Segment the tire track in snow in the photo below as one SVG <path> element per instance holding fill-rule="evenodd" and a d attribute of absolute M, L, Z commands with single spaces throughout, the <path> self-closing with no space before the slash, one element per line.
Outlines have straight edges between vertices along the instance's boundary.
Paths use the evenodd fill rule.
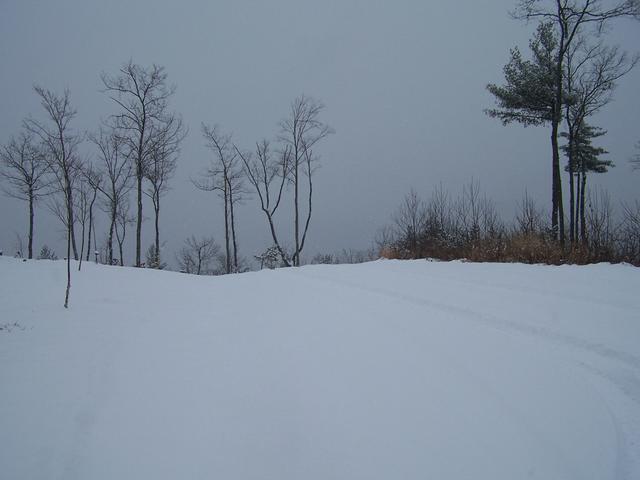
<path fill-rule="evenodd" d="M 500 282 L 483 280 L 481 284 L 476 280 L 468 280 L 450 275 L 444 275 L 440 272 L 436 274 L 430 271 L 422 271 L 419 273 L 412 271 L 406 271 L 398 269 L 393 269 L 394 273 L 400 274 L 404 277 L 409 276 L 422 279 L 428 278 L 440 282 L 444 280 L 451 283 L 485 289 L 502 291 L 506 291 L 543 298 L 553 298 L 564 302 L 571 301 L 583 304 L 590 304 L 596 306 L 604 306 L 618 310 L 627 310 L 629 306 L 618 303 L 605 298 L 595 298 L 591 296 L 580 295 L 570 292 L 564 292 L 560 294 L 556 292 L 539 288 L 534 285 L 520 286 Z"/>
<path fill-rule="evenodd" d="M 515 322 L 492 315 L 477 312 L 467 308 L 444 302 L 440 302 L 380 287 L 366 286 L 353 281 L 324 276 L 297 270 L 290 273 L 312 280 L 335 285 L 340 285 L 371 294 L 378 295 L 451 314 L 455 318 L 463 317 L 492 329 L 502 332 L 516 332 L 530 337 L 541 338 L 558 345 L 588 352 L 606 360 L 612 360 L 633 370 L 632 374 L 621 372 L 610 373 L 581 361 L 575 362 L 578 366 L 614 386 L 626 399 L 640 406 L 640 380 L 637 374 L 640 370 L 640 357 L 614 349 L 610 347 L 544 328 Z M 635 471 L 634 465 L 640 463 L 633 460 L 631 454 L 636 443 L 640 443 L 640 436 L 637 431 L 625 427 L 629 422 L 620 418 L 614 413 L 607 400 L 603 398 L 601 400 L 608 414 L 616 435 L 617 452 L 614 476 L 615 480 L 632 480 L 631 472 Z M 517 409 L 507 406 L 502 398 L 493 392 L 497 400 L 523 421 Z M 464 283 L 448 278 L 444 280 L 454 283 Z M 498 285 L 491 285 L 491 288 L 500 289 Z M 471 377 L 469 372 L 465 372 L 467 377 Z M 476 383 L 481 379 L 475 378 Z"/>
<path fill-rule="evenodd" d="M 383 296 L 456 315 L 462 316 L 495 329 L 515 331 L 527 335 L 546 339 L 555 343 L 587 351 L 610 360 L 615 360 L 635 370 L 640 370 L 640 357 L 599 344 L 541 327 L 519 323 L 492 315 L 477 312 L 473 310 L 448 303 L 431 300 L 379 287 L 366 286 L 347 280 L 325 277 L 298 271 L 291 273 L 310 279 L 332 284 L 338 284 L 369 293 Z"/>

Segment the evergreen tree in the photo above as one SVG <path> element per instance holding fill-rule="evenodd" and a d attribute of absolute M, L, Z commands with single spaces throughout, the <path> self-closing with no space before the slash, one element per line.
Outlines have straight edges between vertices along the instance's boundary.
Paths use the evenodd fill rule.
<path fill-rule="evenodd" d="M 573 134 L 573 145 L 572 154 L 570 155 L 571 148 L 569 143 L 562 147 L 565 154 L 570 159 L 565 170 L 576 177 L 577 192 L 576 193 L 578 215 L 577 228 L 579 224 L 580 232 L 580 237 L 583 243 L 586 242 L 586 222 L 585 209 L 587 178 L 587 173 L 606 173 L 610 167 L 614 166 L 613 161 L 600 158 L 609 153 L 604 148 L 593 145 L 593 140 L 605 135 L 606 131 L 600 128 L 589 125 L 585 122 L 582 122 Z M 567 137 L 567 133 L 563 133 L 563 137 Z"/>
<path fill-rule="evenodd" d="M 504 125 L 514 122 L 529 126 L 536 126 L 543 125 L 551 121 L 554 107 L 555 77 L 553 69 L 553 64 L 557 42 L 554 35 L 552 25 L 548 23 L 541 23 L 529 45 L 532 55 L 532 60 L 524 59 L 522 54 L 517 47 L 511 49 L 509 62 L 504 66 L 505 85 L 488 84 L 487 88 L 496 98 L 497 108 L 484 110 L 489 116 L 500 119 Z"/>
<path fill-rule="evenodd" d="M 552 22 L 541 22 L 538 26 L 535 34 L 529 44 L 532 56 L 531 60 L 525 60 L 517 47 L 511 50 L 510 59 L 504 68 L 505 82 L 503 86 L 488 84 L 487 89 L 495 96 L 497 108 L 485 110 L 489 116 L 500 119 L 504 125 L 514 122 L 527 126 L 551 125 L 552 129 L 551 140 L 553 153 L 552 160 L 552 227 L 556 236 L 560 235 L 561 243 L 564 239 L 564 231 L 562 196 L 557 150 L 557 137 L 556 132 L 562 116 L 561 107 L 564 102 L 558 102 L 558 77 L 557 72 L 558 42 Z"/>

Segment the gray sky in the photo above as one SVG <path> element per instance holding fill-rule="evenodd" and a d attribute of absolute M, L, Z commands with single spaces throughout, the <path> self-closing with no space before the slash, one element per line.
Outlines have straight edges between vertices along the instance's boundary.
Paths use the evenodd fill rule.
<path fill-rule="evenodd" d="M 366 248 L 411 186 L 426 198 L 439 182 L 454 194 L 473 177 L 495 201 L 504 217 L 510 220 L 525 188 L 547 209 L 550 202 L 550 148 L 547 128 L 505 127 L 482 112 L 494 104 L 485 87 L 488 82 L 502 82 L 502 69 L 511 47 L 518 44 L 524 52 L 534 27 L 508 17 L 515 0 L 432 2 L 421 0 L 378 1 L 334 0 L 254 0 L 180 1 L 0 0 L 0 143 L 17 133 L 25 115 L 42 116 L 32 85 L 36 83 L 58 91 L 68 86 L 78 114 L 75 128 L 92 132 L 113 107 L 100 89 L 100 72 L 114 73 L 128 58 L 144 65 L 155 63 L 166 66 L 170 81 L 178 86 L 171 108 L 181 113 L 191 132 L 184 143 L 173 188 L 164 201 L 160 229 L 170 258 L 189 234 L 224 236 L 221 203 L 211 194 L 198 191 L 189 182 L 210 160 L 200 133 L 200 122 L 216 123 L 234 135 L 237 142 L 249 149 L 257 139 L 275 137 L 278 121 L 287 114 L 290 102 L 302 92 L 325 102 L 324 120 L 337 130 L 321 147 L 322 166 L 317 175 L 314 214 L 305 256 L 347 248 Z M 617 166 L 611 173 L 592 178 L 592 184 L 605 186 L 617 201 L 637 198 L 640 173 L 632 174 L 628 161 L 640 136 L 640 68 L 621 80 L 614 102 L 593 122 L 609 131 L 602 141 Z M 237 211 L 241 254 L 250 257 L 270 244 L 266 223 L 253 198 Z M 26 204 L 2 196 L 0 203 L 0 249 L 12 254 L 16 231 L 26 236 Z M 44 242 L 63 253 L 62 229 L 43 206 L 36 211 L 36 252 Z M 614 24 L 608 40 L 632 51 L 640 46 L 640 24 L 624 20 Z M 152 242 L 152 211 L 149 207 L 142 240 L 145 247 Z M 104 237 L 106 223 L 102 217 L 98 226 L 98 237 Z M 130 263 L 135 253 L 131 242 L 124 257 Z M 82 151 L 96 156 L 87 142 Z"/>

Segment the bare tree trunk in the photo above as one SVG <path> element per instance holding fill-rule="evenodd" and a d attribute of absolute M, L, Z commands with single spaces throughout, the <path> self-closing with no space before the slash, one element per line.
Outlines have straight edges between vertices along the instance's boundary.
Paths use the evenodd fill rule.
<path fill-rule="evenodd" d="M 574 181 L 576 186 L 575 201 L 575 215 L 574 234 L 574 238 L 577 243 L 580 238 L 579 232 L 580 222 L 580 216 L 579 216 L 581 201 L 581 191 L 580 174 L 576 172 Z"/>
<path fill-rule="evenodd" d="M 233 249 L 233 271 L 236 272 L 238 271 L 238 264 L 237 243 L 235 227 L 234 205 L 233 192 L 233 188 L 229 182 L 229 202 L 230 210 L 231 230 Z"/>
<path fill-rule="evenodd" d="M 295 250 L 293 258 L 293 262 L 294 266 L 300 266 L 299 255 L 300 250 L 299 231 L 299 184 L 298 186 L 299 172 L 298 163 L 296 160 L 296 164 L 294 170 L 294 221 L 295 243 Z M 298 153 L 296 147 L 295 154 L 295 158 L 298 159 Z"/>
<path fill-rule="evenodd" d="M 108 239 L 107 245 L 108 253 L 108 259 L 109 265 L 113 265 L 113 236 L 116 223 L 116 214 L 117 216 L 115 205 L 112 205 L 110 224 Z"/>
<path fill-rule="evenodd" d="M 33 258 L 33 246 L 34 224 L 34 202 L 33 193 L 30 189 L 29 194 L 29 222 L 28 245 L 28 258 L 31 259 Z"/>
<path fill-rule="evenodd" d="M 98 248 L 96 238 L 96 230 L 94 226 L 93 231 L 93 243 L 94 253 L 96 256 L 96 263 L 98 263 Z"/>
<path fill-rule="evenodd" d="M 135 266 L 140 268 L 141 264 L 141 239 L 142 217 L 143 206 L 142 197 L 142 187 L 143 173 L 142 169 L 141 160 L 139 160 L 137 168 L 137 212 L 136 235 L 136 262 Z"/>
<path fill-rule="evenodd" d="M 583 170 L 582 175 L 581 200 L 580 210 L 581 230 L 581 240 L 583 244 L 587 245 L 586 220 L 585 208 L 586 194 L 586 183 L 587 179 L 586 174 Z"/>
<path fill-rule="evenodd" d="M 64 308 L 68 308 L 68 306 L 71 284 L 71 270 L 70 265 L 71 243 L 71 233 L 69 227 L 67 230 L 67 283 L 65 297 Z"/>
<path fill-rule="evenodd" d="M 225 251 L 226 255 L 225 264 L 227 274 L 231 273 L 231 262 L 230 249 L 229 226 L 229 210 L 228 206 L 229 200 L 228 187 L 228 183 L 229 182 L 225 181 L 223 195 L 224 193 L 224 205 L 225 227 Z"/>
<path fill-rule="evenodd" d="M 568 168 L 569 178 L 570 200 L 570 242 L 572 246 L 575 244 L 576 238 L 574 233 L 576 216 L 575 201 L 574 174 L 575 145 L 574 124 L 572 124 L 569 105 L 566 106 L 566 119 L 568 134 Z M 571 94 L 571 90 L 569 89 L 569 94 Z M 569 83 L 569 87 L 571 87 L 570 82 Z"/>
<path fill-rule="evenodd" d="M 70 204 L 68 212 L 68 216 L 69 226 L 72 244 L 74 259 L 78 261 L 78 252 L 76 240 L 74 224 L 75 220 L 73 209 L 73 199 L 71 191 L 68 196 L 69 197 L 68 201 Z"/>
<path fill-rule="evenodd" d="M 307 157 L 308 181 L 308 211 L 304 229 L 300 246 L 298 254 L 303 250 L 311 218 L 312 212 L 312 204 L 313 186 L 311 170 L 311 166 L 310 157 Z M 308 155 L 308 153 L 305 154 Z"/>
<path fill-rule="evenodd" d="M 84 249 L 85 241 L 85 221 L 82 222 L 81 237 L 81 247 L 80 254 L 79 258 L 78 271 L 81 271 L 81 269 L 83 258 Z"/>
<path fill-rule="evenodd" d="M 89 207 L 89 225 L 88 240 L 88 244 L 86 256 L 86 261 L 90 261 L 92 231 L 94 235 L 94 248 L 96 247 L 95 240 L 95 233 L 93 227 L 93 208 L 97 195 L 98 189 L 97 191 L 97 187 L 94 191 L 93 197 Z"/>
<path fill-rule="evenodd" d="M 67 222 L 67 283 L 65 297 L 64 308 L 68 308 L 71 284 L 71 271 L 70 262 L 71 250 L 72 228 L 71 199 L 72 201 L 71 192 L 71 185 L 67 181 L 67 193 L 66 197 L 67 203 L 67 215 L 68 213 Z"/>
<path fill-rule="evenodd" d="M 569 161 L 569 176 L 570 198 L 570 241 L 573 246 L 576 240 L 574 231 L 575 227 L 575 197 L 574 176 L 572 164 L 571 159 Z"/>
<path fill-rule="evenodd" d="M 155 245 L 154 260 L 156 264 L 155 267 L 160 269 L 160 248 L 159 223 L 160 203 L 160 199 L 159 195 L 154 199 L 155 223 Z"/>
<path fill-rule="evenodd" d="M 89 217 L 89 225 L 87 239 L 88 239 L 88 243 L 86 251 L 86 261 L 88 262 L 90 259 L 91 246 L 92 236 L 92 230 L 93 224 L 92 213 L 90 210 Z"/>

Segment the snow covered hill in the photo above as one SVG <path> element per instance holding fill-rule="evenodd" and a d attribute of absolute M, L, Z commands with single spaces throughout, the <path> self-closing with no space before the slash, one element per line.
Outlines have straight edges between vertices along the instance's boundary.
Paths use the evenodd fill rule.
<path fill-rule="evenodd" d="M 315 266 L 214 278 L 86 264 L 74 275 L 70 311 L 63 310 L 64 262 L 22 261 L 0 257 L 0 477 L 4 479 L 270 479 L 277 480 L 344 479 L 560 479 L 640 479 L 640 269 L 624 266 L 559 267 L 485 264 L 382 261 L 354 266 Z"/>

